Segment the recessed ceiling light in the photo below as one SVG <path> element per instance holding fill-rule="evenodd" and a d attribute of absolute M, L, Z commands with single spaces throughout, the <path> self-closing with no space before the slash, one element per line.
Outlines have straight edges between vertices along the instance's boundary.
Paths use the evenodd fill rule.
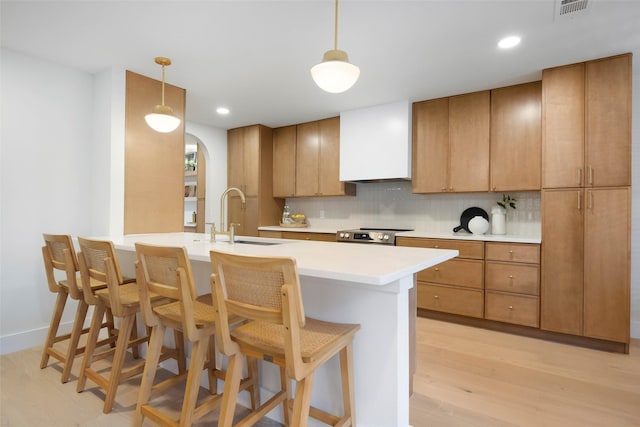
<path fill-rule="evenodd" d="M 228 108 L 224 107 L 218 107 L 216 110 L 217 113 L 221 115 L 225 115 L 229 114 L 230 110 Z"/>
<path fill-rule="evenodd" d="M 522 39 L 518 36 L 511 36 L 503 38 L 499 41 L 498 45 L 499 47 L 504 49 L 511 48 L 519 44 L 521 40 Z"/>

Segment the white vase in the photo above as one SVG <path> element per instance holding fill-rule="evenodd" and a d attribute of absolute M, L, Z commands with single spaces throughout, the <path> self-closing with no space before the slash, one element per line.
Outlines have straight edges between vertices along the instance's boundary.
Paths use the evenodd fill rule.
<path fill-rule="evenodd" d="M 491 233 L 497 235 L 502 235 L 506 233 L 506 212 L 504 208 L 498 207 L 494 207 L 492 210 L 492 214 L 491 227 L 492 225 Z"/>

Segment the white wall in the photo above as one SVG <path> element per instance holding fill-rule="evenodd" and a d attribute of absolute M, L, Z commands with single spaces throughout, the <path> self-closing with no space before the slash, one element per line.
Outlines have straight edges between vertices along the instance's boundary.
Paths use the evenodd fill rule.
<path fill-rule="evenodd" d="M 92 207 L 90 200 L 92 194 L 90 161 L 93 131 L 93 79 L 91 75 L 2 49 L 1 54 L 2 79 L 0 184 L 1 215 L 0 222 L 0 352 L 4 353 L 32 345 L 33 339 L 49 322 L 55 298 L 48 290 L 44 273 L 41 251 L 43 232 L 55 233 L 86 234 L 91 232 Z M 63 319 L 67 321 L 72 318 L 68 313 Z"/>
<path fill-rule="evenodd" d="M 1 75 L 0 216 L 0 355 L 43 343 L 56 297 L 48 291 L 41 254 L 42 232 L 92 236 L 122 233 L 124 205 L 124 120 L 125 70 L 110 69 L 91 75 L 2 48 L 0 52 Z M 187 123 L 187 129 L 203 141 L 212 157 L 207 186 L 216 201 L 226 185 L 226 131 Z M 69 302 L 63 320 L 63 329 L 68 329 L 73 318 L 74 302 Z M 217 214 L 215 202 L 209 203 L 207 220 Z"/>

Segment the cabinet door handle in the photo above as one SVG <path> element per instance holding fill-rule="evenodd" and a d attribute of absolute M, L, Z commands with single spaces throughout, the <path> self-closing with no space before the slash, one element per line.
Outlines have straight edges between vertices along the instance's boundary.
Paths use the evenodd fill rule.
<path fill-rule="evenodd" d="M 577 209 L 580 210 L 581 210 L 581 193 L 579 190 L 577 193 Z"/>
<path fill-rule="evenodd" d="M 588 193 L 588 209 L 591 210 L 593 209 L 593 193 L 594 192 L 590 191 Z"/>
<path fill-rule="evenodd" d="M 435 296 L 432 298 L 437 299 L 440 297 L 438 295 L 433 295 Z"/>
<path fill-rule="evenodd" d="M 577 168 L 577 184 L 580 185 L 582 181 L 582 168 Z"/>
<path fill-rule="evenodd" d="M 509 310 L 513 310 L 513 306 L 511 305 L 509 306 L 508 307 Z"/>
<path fill-rule="evenodd" d="M 593 168 L 590 164 L 589 169 L 589 177 L 588 182 L 589 180 L 589 185 L 593 185 Z"/>
<path fill-rule="evenodd" d="M 439 271 L 439 268 L 437 267 L 436 266 L 435 271 Z"/>
<path fill-rule="evenodd" d="M 508 277 L 509 279 L 513 279 L 515 277 L 513 275 L 509 275 Z"/>

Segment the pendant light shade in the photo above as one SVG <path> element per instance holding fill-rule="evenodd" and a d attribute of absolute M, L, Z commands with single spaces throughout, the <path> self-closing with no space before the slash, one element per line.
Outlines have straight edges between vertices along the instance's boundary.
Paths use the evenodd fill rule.
<path fill-rule="evenodd" d="M 330 93 L 341 93 L 351 88 L 359 78 L 360 70 L 357 66 L 348 62 L 348 56 L 346 52 L 337 49 L 338 29 L 338 0 L 335 0 L 335 7 L 334 47 L 334 49 L 324 52 L 323 61 L 311 68 L 311 75 L 316 84 L 322 89 Z"/>
<path fill-rule="evenodd" d="M 172 108 L 164 104 L 165 100 L 165 67 L 171 64 L 170 58 L 160 57 L 156 57 L 155 62 L 162 66 L 162 105 L 155 105 L 152 112 L 145 116 L 145 120 L 149 126 L 157 132 L 166 133 L 172 132 L 180 125 L 181 121 L 178 117 L 174 116 Z"/>

